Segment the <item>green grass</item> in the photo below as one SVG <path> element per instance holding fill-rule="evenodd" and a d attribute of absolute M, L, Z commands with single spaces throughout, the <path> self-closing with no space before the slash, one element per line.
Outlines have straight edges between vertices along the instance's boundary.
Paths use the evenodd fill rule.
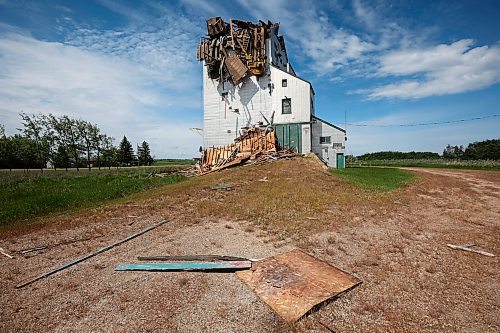
<path fill-rule="evenodd" d="M 391 191 L 411 182 L 414 179 L 415 175 L 409 171 L 397 169 L 398 168 L 386 168 L 354 167 L 350 167 L 345 169 L 329 169 L 330 173 L 349 182 L 371 190 L 382 191 Z"/>
<path fill-rule="evenodd" d="M 0 227 L 28 222 L 34 218 L 51 213 L 64 211 L 79 208 L 95 206 L 109 200 L 124 197 L 133 193 L 157 186 L 174 183 L 183 180 L 184 176 L 174 173 L 159 178 L 151 175 L 160 172 L 173 172 L 174 168 L 143 168 L 127 169 L 114 170 L 72 171 L 43 172 L 45 173 L 35 172 L 24 173 L 19 171 L 10 173 L 6 172 L 0 173 L 0 185 L 2 189 L 0 193 Z"/>
<path fill-rule="evenodd" d="M 173 165 L 193 165 L 196 163 L 191 159 L 160 159 L 162 160 L 158 160 L 154 161 L 152 165 L 154 166 Z"/>

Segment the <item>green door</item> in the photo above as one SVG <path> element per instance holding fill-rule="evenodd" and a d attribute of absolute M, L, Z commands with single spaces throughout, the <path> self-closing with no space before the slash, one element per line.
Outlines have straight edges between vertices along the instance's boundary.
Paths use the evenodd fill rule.
<path fill-rule="evenodd" d="M 278 125 L 273 125 L 276 132 L 278 143 L 281 147 L 288 148 L 293 148 L 295 152 L 301 153 L 301 124 L 282 124 Z"/>
<path fill-rule="evenodd" d="M 337 153 L 337 165 L 336 163 L 337 168 L 345 168 L 345 163 L 344 154 L 342 153 Z"/>

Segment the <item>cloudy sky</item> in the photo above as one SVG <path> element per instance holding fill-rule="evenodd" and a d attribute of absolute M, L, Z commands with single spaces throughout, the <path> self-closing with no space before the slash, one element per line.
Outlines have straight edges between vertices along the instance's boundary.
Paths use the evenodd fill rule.
<path fill-rule="evenodd" d="M 260 19 L 281 23 L 280 32 L 285 36 L 289 57 L 299 75 L 312 82 L 316 92 L 316 115 L 343 127 L 347 123 L 348 153 L 357 154 L 382 150 L 413 150 L 441 152 L 447 143 L 462 145 L 475 141 L 500 137 L 500 79 L 500 3 L 496 1 L 378 1 L 298 1 L 288 0 L 244 1 L 187 0 L 171 1 L 119 1 L 115 0 L 47 1 L 0 0 L 0 122 L 6 126 L 8 134 L 14 134 L 20 125 L 19 112 L 65 114 L 97 123 L 107 133 L 119 139 L 125 134 L 134 143 L 148 141 L 156 158 L 190 158 L 196 155 L 202 137 L 189 129 L 202 126 L 201 64 L 196 61 L 196 44 L 206 32 L 205 19 L 214 16 L 255 21 Z M 465 120 L 482 117 L 478 120 L 421 126 L 397 126 Z"/>

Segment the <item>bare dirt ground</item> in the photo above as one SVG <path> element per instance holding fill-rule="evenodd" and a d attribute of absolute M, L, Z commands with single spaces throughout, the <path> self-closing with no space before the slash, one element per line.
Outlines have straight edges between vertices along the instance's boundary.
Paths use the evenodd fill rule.
<path fill-rule="evenodd" d="M 489 257 L 447 248 L 446 244 L 473 243 L 485 251 L 500 254 L 500 173 L 495 172 L 413 169 L 420 176 L 412 185 L 388 194 L 369 192 L 345 183 L 323 171 L 313 160 L 301 159 L 290 161 L 279 161 L 258 167 L 243 167 L 175 184 L 89 211 L 43 218 L 44 223 L 2 232 L 0 246 L 15 254 L 15 259 L 0 258 L 0 332 L 329 332 L 325 326 L 336 332 L 500 332 L 500 273 L 498 257 Z M 114 272 L 118 264 L 135 261 L 138 255 L 221 254 L 256 258 L 269 256 L 297 247 L 359 277 L 363 283 L 294 325 L 286 324 L 231 273 L 208 273 Z M 13 288 L 19 282 L 127 236 L 164 218 L 170 222 L 154 230 L 75 266 L 21 289 Z M 48 245 L 49 249 L 24 255 L 15 252 L 34 245 Z M 230 182 L 234 185 L 233 191 L 212 191 L 210 185 Z"/>

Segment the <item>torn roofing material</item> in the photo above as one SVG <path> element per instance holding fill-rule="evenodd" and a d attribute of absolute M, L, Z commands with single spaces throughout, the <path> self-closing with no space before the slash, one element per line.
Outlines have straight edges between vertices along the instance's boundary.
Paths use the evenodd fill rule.
<path fill-rule="evenodd" d="M 279 25 L 276 23 L 265 23 L 261 21 L 256 24 L 249 22 L 231 19 L 228 24 L 220 17 L 215 17 L 207 20 L 207 25 L 208 37 L 202 39 L 198 47 L 197 57 L 199 61 L 204 61 L 211 79 L 222 80 L 230 80 L 233 84 L 237 84 L 250 75 L 262 76 L 265 71 L 266 50 L 265 41 L 269 36 L 273 28 L 277 31 Z"/>

